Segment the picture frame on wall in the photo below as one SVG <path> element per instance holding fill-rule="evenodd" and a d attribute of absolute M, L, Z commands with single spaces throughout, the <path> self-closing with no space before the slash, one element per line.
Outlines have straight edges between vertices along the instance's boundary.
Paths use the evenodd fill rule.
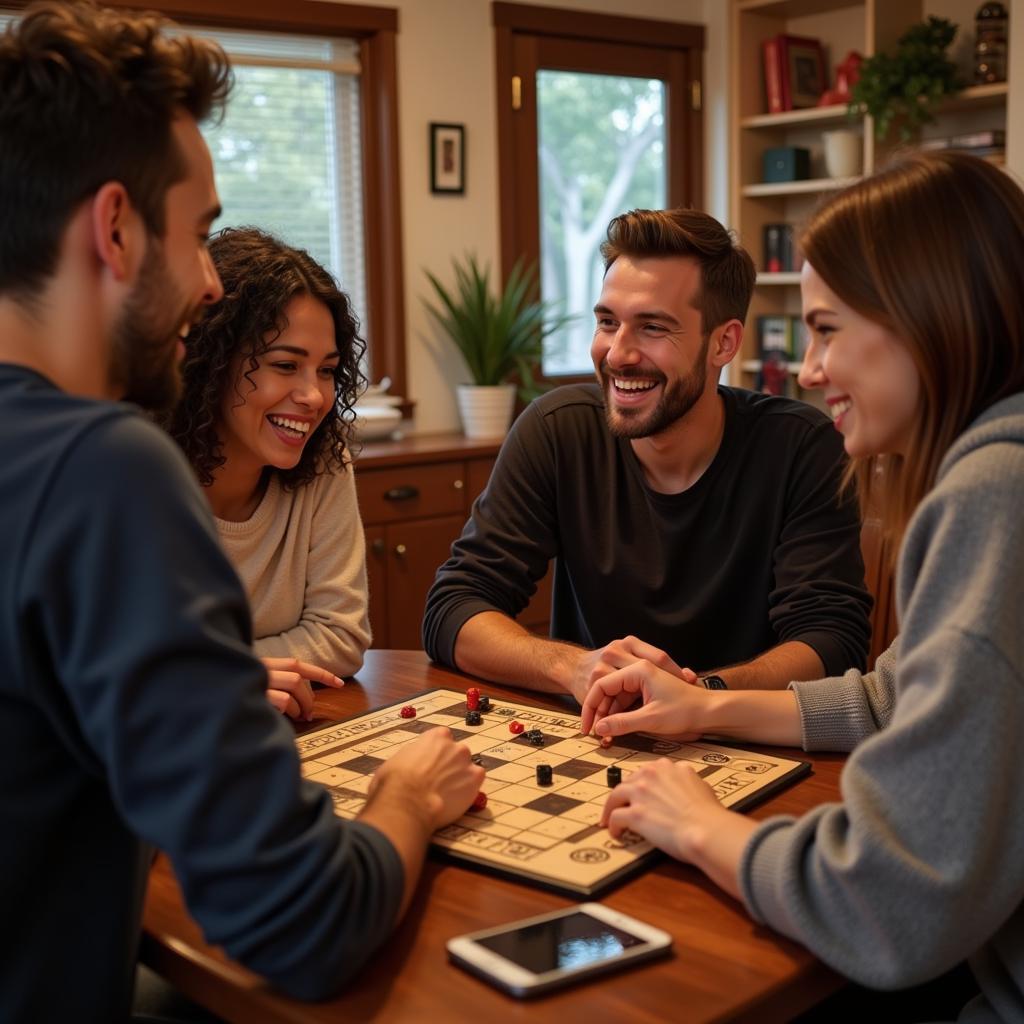
<path fill-rule="evenodd" d="M 435 194 L 453 194 L 462 195 L 465 191 L 465 129 L 463 124 L 443 123 L 434 122 L 429 124 L 430 140 L 430 191 Z"/>
<path fill-rule="evenodd" d="M 827 86 L 823 46 L 818 39 L 784 35 L 779 38 L 781 51 L 780 64 L 784 110 L 813 107 L 817 105 Z"/>

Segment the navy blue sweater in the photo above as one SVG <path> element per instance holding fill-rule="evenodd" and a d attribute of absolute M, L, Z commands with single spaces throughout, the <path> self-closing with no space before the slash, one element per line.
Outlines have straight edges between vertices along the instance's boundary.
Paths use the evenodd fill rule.
<path fill-rule="evenodd" d="M 266 673 L 250 651 L 249 613 L 242 587 L 219 547 L 209 511 L 184 459 L 170 440 L 131 406 L 73 398 L 26 369 L 0 365 L 0 775 L 0 1016 L 9 1021 L 117 1021 L 127 1017 L 150 844 L 169 853 L 189 907 L 209 940 L 290 993 L 307 999 L 327 994 L 352 976 L 395 923 L 403 884 L 401 863 L 391 843 L 371 827 L 337 820 L 325 791 L 300 779 L 292 729 L 265 700 Z"/>

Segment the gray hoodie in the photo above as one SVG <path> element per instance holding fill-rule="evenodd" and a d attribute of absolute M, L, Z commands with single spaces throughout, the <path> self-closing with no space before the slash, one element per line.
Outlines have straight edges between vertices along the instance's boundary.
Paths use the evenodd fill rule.
<path fill-rule="evenodd" d="M 779 816 L 763 823 L 746 846 L 739 875 L 751 916 L 806 945 L 832 967 L 860 983 L 880 989 L 902 988 L 931 979 L 967 957 L 984 994 L 965 1008 L 961 1021 L 1024 1021 L 1024 392 L 991 406 L 957 439 L 941 463 L 936 484 L 911 519 L 899 556 L 896 590 L 901 634 L 867 675 L 852 670 L 837 678 L 791 684 L 798 698 L 805 749 L 853 750 L 841 777 L 843 803 L 820 806 L 799 820 Z"/>

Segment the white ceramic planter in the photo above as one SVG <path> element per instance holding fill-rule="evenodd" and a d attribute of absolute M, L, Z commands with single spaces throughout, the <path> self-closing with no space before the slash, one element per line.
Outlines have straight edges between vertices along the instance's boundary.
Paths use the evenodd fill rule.
<path fill-rule="evenodd" d="M 823 132 L 824 158 L 827 174 L 833 178 L 845 178 L 860 175 L 863 167 L 862 152 L 862 136 L 853 129 L 844 128 Z"/>
<path fill-rule="evenodd" d="M 516 388 L 513 384 L 490 386 L 459 384 L 457 388 L 457 401 L 465 436 L 472 439 L 501 438 L 507 434 L 511 421 Z"/>

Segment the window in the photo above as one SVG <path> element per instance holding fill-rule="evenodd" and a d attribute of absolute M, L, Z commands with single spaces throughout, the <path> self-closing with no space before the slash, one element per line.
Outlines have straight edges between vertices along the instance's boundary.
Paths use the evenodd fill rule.
<path fill-rule="evenodd" d="M 223 120 L 203 127 L 214 163 L 218 190 L 224 212 L 216 227 L 255 225 L 275 233 L 288 243 L 306 249 L 332 272 L 350 298 L 366 332 L 368 328 L 363 253 L 358 44 L 354 40 L 187 29 L 214 38 L 231 57 L 236 84 Z"/>
<path fill-rule="evenodd" d="M 290 242 L 307 248 L 334 272 L 360 312 L 369 347 L 370 378 L 391 377 L 394 392 L 407 395 L 398 149 L 396 47 L 398 16 L 393 8 L 299 0 L 276 4 L 254 4 L 246 0 L 161 0 L 141 5 L 135 0 L 102 0 L 107 6 L 156 9 L 183 25 L 214 35 L 234 57 L 237 87 L 223 125 L 206 127 L 226 214 L 220 224 L 254 223 L 274 230 Z M 16 13 L 29 0 L 0 0 Z M 348 195 L 346 202 L 336 203 L 332 195 Z M 11 17 L 0 13 L 0 28 Z"/>
<path fill-rule="evenodd" d="M 593 331 L 593 306 L 600 291 L 603 267 L 598 250 L 610 218 L 629 209 L 701 204 L 702 149 L 699 97 L 703 27 L 677 23 L 576 12 L 512 3 L 493 3 L 497 50 L 502 269 L 506 276 L 520 256 L 538 263 L 542 298 L 576 319 L 545 341 L 542 376 L 560 382 L 591 377 L 590 342 Z"/>

